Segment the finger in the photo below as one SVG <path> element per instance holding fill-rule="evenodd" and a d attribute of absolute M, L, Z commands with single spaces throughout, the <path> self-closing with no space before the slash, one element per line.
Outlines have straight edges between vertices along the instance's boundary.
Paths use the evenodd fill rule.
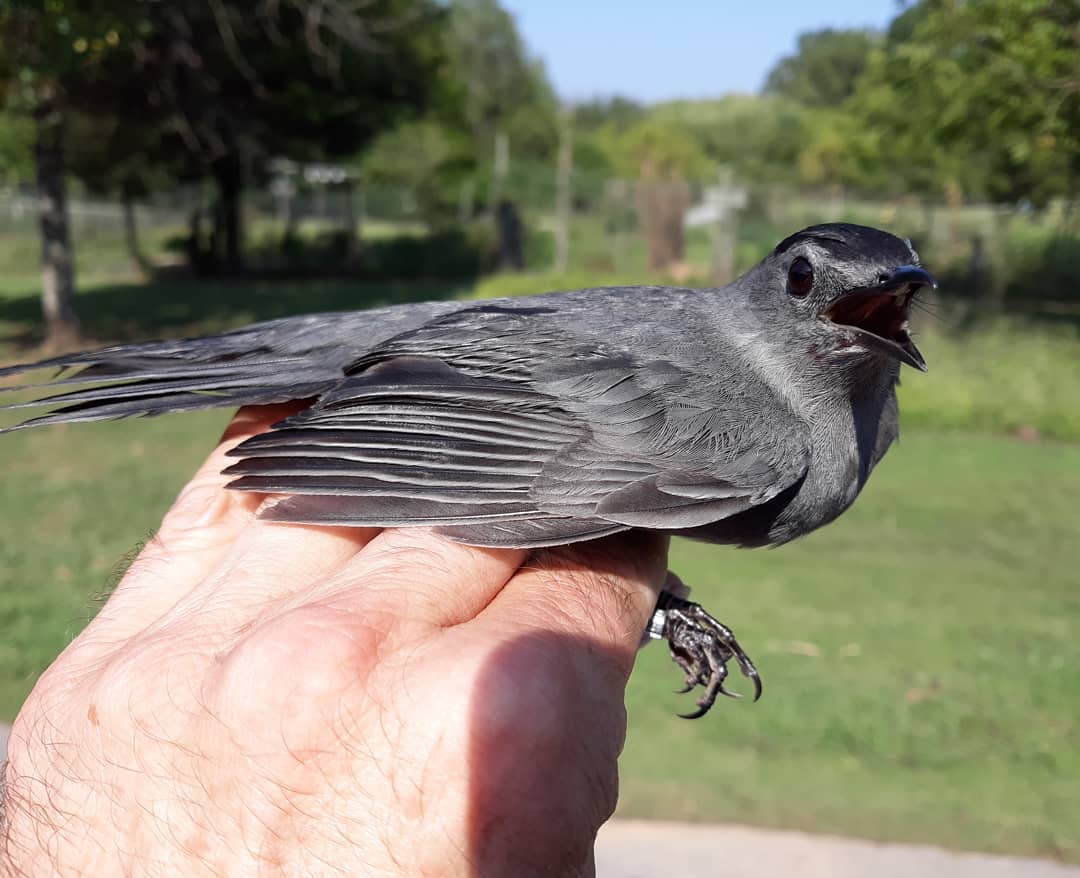
<path fill-rule="evenodd" d="M 334 576 L 379 533 L 379 529 L 288 524 L 255 519 L 243 528 L 220 562 L 187 594 L 181 597 L 161 618 L 165 625 L 183 619 L 213 614 L 217 626 L 225 629 L 245 626 L 262 611 L 279 612 L 291 604 L 306 603 L 311 590 Z"/>
<path fill-rule="evenodd" d="M 668 538 L 641 531 L 633 531 L 600 540 L 539 551 L 506 585 L 476 619 L 478 624 L 503 632 L 533 629 L 558 632 L 595 643 L 601 652 L 616 659 L 621 673 L 629 675 L 643 632 L 654 609 L 658 593 L 667 580 Z"/>
<path fill-rule="evenodd" d="M 199 583 L 224 557 L 235 540 L 254 519 L 255 511 L 265 499 L 264 495 L 224 490 L 227 479 L 221 472 L 231 461 L 225 453 L 246 439 L 263 431 L 296 410 L 296 405 L 285 405 L 241 408 L 232 420 L 220 441 L 166 514 L 157 532 L 140 553 L 114 591 L 95 621 L 99 626 L 108 624 L 111 634 L 118 636 L 145 628 Z"/>
<path fill-rule="evenodd" d="M 334 576 L 296 598 L 305 602 L 328 605 L 358 613 L 369 619 L 381 619 L 383 625 L 410 624 L 424 630 L 453 625 L 471 619 L 487 605 L 518 569 L 527 556 L 526 550 L 473 547 L 451 541 L 426 528 L 384 529 Z"/>
<path fill-rule="evenodd" d="M 580 872 L 580 853 L 589 849 L 597 829 L 614 809 L 617 787 L 617 760 L 625 735 L 624 691 L 640 637 L 666 575 L 666 538 L 640 532 L 539 552 L 516 573 L 472 623 L 447 631 L 445 650 L 451 654 L 473 653 L 478 671 L 470 682 L 470 808 L 476 839 L 496 865 L 493 872 L 513 871 L 512 863 L 551 861 L 550 838 L 559 838 L 559 851 L 575 860 L 575 868 L 567 863 L 558 873 Z M 505 803 L 508 790 L 527 790 L 530 794 L 507 813 Z M 488 828 L 498 814 L 499 838 L 516 839 L 512 848 L 494 843 Z"/>

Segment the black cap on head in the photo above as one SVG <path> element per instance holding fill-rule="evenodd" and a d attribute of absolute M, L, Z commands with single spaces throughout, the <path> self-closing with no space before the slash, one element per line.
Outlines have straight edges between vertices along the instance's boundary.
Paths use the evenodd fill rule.
<path fill-rule="evenodd" d="M 846 223 L 827 223 L 808 227 L 789 236 L 780 242 L 774 250 L 774 254 L 780 254 L 801 243 L 807 242 L 816 244 L 850 260 L 871 256 L 876 261 L 894 262 L 898 265 L 907 264 L 918 264 L 918 257 L 910 243 L 894 235 L 876 228 Z"/>

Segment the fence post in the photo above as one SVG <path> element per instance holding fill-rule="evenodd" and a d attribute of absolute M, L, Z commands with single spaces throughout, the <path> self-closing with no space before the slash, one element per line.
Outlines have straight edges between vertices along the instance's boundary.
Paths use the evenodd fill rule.
<path fill-rule="evenodd" d="M 360 250 L 362 229 L 361 218 L 361 212 L 357 210 L 356 200 L 356 180 L 349 174 L 342 185 L 344 199 L 345 227 L 346 231 L 345 254 L 345 261 L 348 266 L 354 265 L 357 260 Z"/>
<path fill-rule="evenodd" d="M 474 207 L 475 193 L 476 186 L 474 178 L 470 177 L 462 181 L 459 191 L 458 206 L 458 220 L 461 225 L 465 225 L 472 219 Z"/>
<path fill-rule="evenodd" d="M 573 169 L 573 151 L 572 108 L 566 107 L 561 114 L 560 139 L 558 153 L 556 189 L 555 270 L 560 273 L 565 273 L 568 267 L 570 240 L 570 228 L 572 209 L 572 198 L 571 185 Z"/>
<path fill-rule="evenodd" d="M 706 190 L 706 204 L 711 207 L 713 220 L 711 234 L 712 256 L 712 274 L 714 282 L 718 284 L 725 284 L 733 280 L 735 271 L 736 211 L 747 204 L 747 190 L 735 183 L 733 170 L 728 167 L 720 167 L 717 185 Z"/>
<path fill-rule="evenodd" d="M 494 139 L 493 174 L 490 191 L 489 208 L 493 214 L 498 206 L 499 202 L 503 199 L 506 186 L 506 179 L 509 173 L 510 161 L 510 144 L 508 135 L 503 131 L 496 131 Z"/>

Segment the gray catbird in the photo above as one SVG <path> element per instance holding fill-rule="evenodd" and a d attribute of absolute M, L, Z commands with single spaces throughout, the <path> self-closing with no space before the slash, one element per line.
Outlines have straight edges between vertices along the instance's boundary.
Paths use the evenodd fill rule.
<path fill-rule="evenodd" d="M 360 526 L 432 526 L 451 539 L 480 546 L 541 547 L 586 540 L 638 527 L 743 547 L 781 544 L 830 522 L 850 505 L 899 431 L 895 389 L 900 363 L 926 368 L 908 333 L 908 307 L 921 286 L 935 284 L 909 243 L 883 231 L 844 223 L 812 226 L 783 240 L 769 256 L 732 284 L 716 289 L 613 287 L 480 302 L 437 302 L 272 320 L 212 337 L 122 345 L 0 370 L 0 377 L 39 367 L 75 368 L 47 386 L 76 388 L 11 408 L 48 404 L 54 410 L 18 426 L 99 420 L 215 407 L 313 400 L 304 410 L 235 448 L 229 488 L 290 495 L 262 514 L 275 521 Z M 648 633 L 665 638 L 690 687 L 704 686 L 694 717 L 706 712 L 720 693 L 732 658 L 760 691 L 760 678 L 729 630 L 696 605 L 664 592 Z"/>

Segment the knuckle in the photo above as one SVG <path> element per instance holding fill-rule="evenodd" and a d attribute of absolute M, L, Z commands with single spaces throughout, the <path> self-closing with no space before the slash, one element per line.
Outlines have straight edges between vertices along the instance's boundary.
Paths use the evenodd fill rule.
<path fill-rule="evenodd" d="M 159 535 L 168 542 L 196 532 L 207 532 L 241 509 L 248 515 L 252 514 L 248 508 L 249 499 L 225 488 L 219 475 L 207 473 L 199 476 L 183 488 L 164 519 Z"/>
<path fill-rule="evenodd" d="M 195 693 L 205 674 L 207 657 L 170 634 L 145 634 L 127 642 L 103 662 L 95 676 L 84 689 L 84 697 L 87 703 L 87 719 L 94 725 L 113 732 L 136 728 L 148 733 L 155 729 L 165 729 L 179 717 L 196 709 L 197 701 Z"/>
<path fill-rule="evenodd" d="M 362 689 L 369 674 L 382 660 L 388 634 L 388 622 L 377 615 L 361 619 L 356 614 L 326 606 L 309 605 L 289 610 L 250 628 L 222 659 L 212 687 L 211 698 L 218 705 L 247 705 L 261 712 L 274 705 L 292 714 L 310 707 L 318 708 L 332 704 L 347 690 Z"/>

